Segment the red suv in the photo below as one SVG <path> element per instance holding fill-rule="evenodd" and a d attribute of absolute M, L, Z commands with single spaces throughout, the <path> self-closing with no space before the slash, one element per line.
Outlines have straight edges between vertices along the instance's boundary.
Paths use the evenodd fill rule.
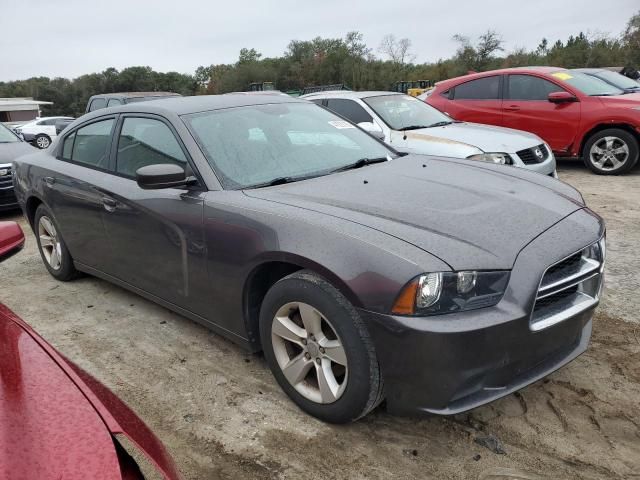
<path fill-rule="evenodd" d="M 439 82 L 426 102 L 458 120 L 496 125 L 532 132 L 543 138 L 552 148 L 556 156 L 580 157 L 591 170 L 599 174 L 620 174 L 628 171 L 638 162 L 640 134 L 640 93 L 626 94 L 621 90 L 597 78 L 578 72 L 551 67 L 529 67 L 498 70 L 469 75 Z"/>

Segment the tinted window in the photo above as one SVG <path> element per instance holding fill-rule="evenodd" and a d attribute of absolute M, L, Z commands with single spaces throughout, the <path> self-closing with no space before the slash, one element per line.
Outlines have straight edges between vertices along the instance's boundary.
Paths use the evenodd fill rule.
<path fill-rule="evenodd" d="M 97 98 L 92 101 L 90 105 L 89 111 L 92 111 L 106 107 L 106 100 L 103 98 Z"/>
<path fill-rule="evenodd" d="M 327 99 L 327 108 L 350 120 L 354 123 L 369 122 L 373 121 L 372 117 L 366 112 L 362 106 L 358 105 L 355 101 L 346 99 Z"/>
<path fill-rule="evenodd" d="M 553 83 L 541 78 L 529 75 L 508 75 L 508 98 L 514 100 L 540 100 L 547 101 L 549 93 L 564 91 L 562 88 Z"/>
<path fill-rule="evenodd" d="M 454 93 L 454 99 L 457 100 L 467 99 L 472 100 L 492 100 L 500 98 L 499 92 L 500 80 L 500 76 L 492 76 L 470 81 L 456 86 Z"/>
<path fill-rule="evenodd" d="M 108 147 L 114 119 L 109 119 L 90 124 L 75 131 L 75 140 L 73 144 L 71 159 L 73 161 L 104 169 L 108 168 Z M 63 150 L 67 147 L 66 143 L 70 137 L 67 137 Z"/>
<path fill-rule="evenodd" d="M 318 105 L 322 105 L 323 103 L 323 99 L 312 99 L 311 101 L 316 104 Z"/>
<path fill-rule="evenodd" d="M 110 107 L 121 105 L 124 103 L 120 100 L 115 98 L 113 98 L 109 100 L 107 106 Z"/>
<path fill-rule="evenodd" d="M 117 172 L 127 176 L 134 177 L 137 170 L 144 166 L 156 164 L 177 164 L 184 167 L 186 163 L 186 158 L 174 135 L 167 125 L 158 120 L 146 118 L 125 118 L 119 138 L 116 165 Z"/>
<path fill-rule="evenodd" d="M 362 158 L 393 157 L 393 153 L 361 130 L 327 110 L 306 102 L 302 103 L 257 105 L 224 109 L 183 116 L 210 164 L 226 188 L 234 189 L 255 186 L 282 177 L 294 178 L 324 175 L 337 168 L 352 164 Z"/>

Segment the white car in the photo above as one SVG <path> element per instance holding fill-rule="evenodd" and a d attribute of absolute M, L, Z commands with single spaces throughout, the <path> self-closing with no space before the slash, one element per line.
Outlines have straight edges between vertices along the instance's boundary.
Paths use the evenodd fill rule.
<path fill-rule="evenodd" d="M 538 135 L 518 130 L 473 123 L 459 122 L 422 101 L 408 95 L 392 92 L 379 92 L 327 91 L 305 95 L 301 97 L 323 106 L 339 114 L 398 150 L 406 152 L 484 161 L 521 167 L 557 178 L 555 158 L 549 146 Z"/>
<path fill-rule="evenodd" d="M 33 144 L 39 148 L 42 149 L 48 148 L 52 142 L 57 137 L 56 126 L 56 122 L 59 120 L 73 120 L 73 117 L 68 117 L 58 116 L 56 117 L 41 117 L 29 122 L 14 128 L 14 131 L 17 133 L 26 141 Z"/>

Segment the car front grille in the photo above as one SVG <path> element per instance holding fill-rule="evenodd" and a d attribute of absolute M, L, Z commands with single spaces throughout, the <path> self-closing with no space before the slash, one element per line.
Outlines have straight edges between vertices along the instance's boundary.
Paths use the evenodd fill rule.
<path fill-rule="evenodd" d="M 0 190 L 5 190 L 13 188 L 12 173 L 11 165 L 0 165 L 0 180 Z"/>
<path fill-rule="evenodd" d="M 542 144 L 535 147 L 518 151 L 516 153 L 523 163 L 528 165 L 531 164 L 541 163 L 549 158 L 549 151 L 545 144 Z"/>
<path fill-rule="evenodd" d="M 605 255 L 605 242 L 604 237 L 599 241 L 584 249 L 569 256 L 547 268 L 541 279 L 530 321 L 531 330 L 538 331 L 558 323 L 597 305 L 602 286 Z"/>

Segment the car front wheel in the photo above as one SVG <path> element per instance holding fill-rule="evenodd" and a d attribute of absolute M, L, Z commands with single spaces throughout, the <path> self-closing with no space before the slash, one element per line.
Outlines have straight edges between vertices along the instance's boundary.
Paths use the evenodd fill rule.
<path fill-rule="evenodd" d="M 339 291 L 321 277 L 309 271 L 302 270 L 279 281 L 268 291 L 262 304 L 260 316 L 260 334 L 265 357 L 274 376 L 285 393 L 304 411 L 324 421 L 332 423 L 346 423 L 361 418 L 381 402 L 383 393 L 383 384 L 373 345 L 366 328 L 355 308 Z"/>
<path fill-rule="evenodd" d="M 35 137 L 34 141 L 36 146 L 41 149 L 45 149 L 49 147 L 51 143 L 51 141 L 50 137 L 44 134 L 39 134 Z"/>
<path fill-rule="evenodd" d="M 68 281 L 77 277 L 78 273 L 74 266 L 72 258 L 60 233 L 60 231 L 50 211 L 45 205 L 41 204 L 36 211 L 34 221 L 34 226 L 38 248 L 45 266 L 51 275 L 55 278 L 62 281 Z"/>
<path fill-rule="evenodd" d="M 614 175 L 626 173 L 634 167 L 638 160 L 639 153 L 638 140 L 630 133 L 624 130 L 615 128 L 600 131 L 593 135 L 586 143 L 583 154 L 583 159 L 586 165 L 595 173 L 603 175 Z"/>

